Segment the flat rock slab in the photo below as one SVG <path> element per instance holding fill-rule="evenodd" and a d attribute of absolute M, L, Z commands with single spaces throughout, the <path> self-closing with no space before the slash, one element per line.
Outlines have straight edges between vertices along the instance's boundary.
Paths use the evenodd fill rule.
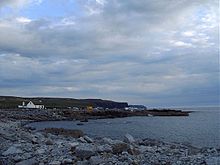
<path fill-rule="evenodd" d="M 10 147 L 4 152 L 1 154 L 4 156 L 16 154 L 20 154 L 24 152 L 20 149 L 14 146 L 12 146 Z"/>
<path fill-rule="evenodd" d="M 88 158 L 96 154 L 97 150 L 95 146 L 91 144 L 85 143 L 81 143 L 80 145 L 76 147 L 75 152 L 76 156 L 80 158 Z"/>
<path fill-rule="evenodd" d="M 16 165 L 38 165 L 38 162 L 33 158 L 25 160 L 24 160 L 15 164 Z"/>

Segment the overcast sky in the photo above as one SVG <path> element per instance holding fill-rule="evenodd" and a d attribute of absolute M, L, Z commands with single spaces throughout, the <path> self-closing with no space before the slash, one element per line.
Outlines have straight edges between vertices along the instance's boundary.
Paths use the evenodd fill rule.
<path fill-rule="evenodd" d="M 181 106 L 218 105 L 219 101 L 219 25 L 219 7 L 218 0 L 0 0 L 0 95 L 69 97 L 76 98 L 99 98 L 120 101 L 127 101 L 131 104 L 144 104 L 148 106 Z"/>

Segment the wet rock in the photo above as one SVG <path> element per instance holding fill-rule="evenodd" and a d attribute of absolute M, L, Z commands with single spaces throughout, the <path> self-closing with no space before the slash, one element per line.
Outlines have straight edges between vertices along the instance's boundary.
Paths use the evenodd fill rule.
<path fill-rule="evenodd" d="M 76 156 L 80 158 L 88 158 L 95 155 L 97 151 L 95 146 L 91 144 L 85 143 L 86 144 L 82 143 L 76 147 L 75 152 Z"/>
<path fill-rule="evenodd" d="M 38 165 L 38 163 L 35 158 L 31 158 L 31 159 L 24 160 L 18 163 L 15 164 L 17 165 Z"/>
<path fill-rule="evenodd" d="M 10 147 L 4 152 L 1 154 L 4 156 L 16 154 L 20 154 L 24 152 L 20 149 L 14 146 L 12 146 Z"/>
<path fill-rule="evenodd" d="M 128 134 L 127 133 L 124 137 L 124 142 L 127 143 L 131 143 L 129 144 L 134 143 L 135 143 L 135 140 L 132 135 Z"/>

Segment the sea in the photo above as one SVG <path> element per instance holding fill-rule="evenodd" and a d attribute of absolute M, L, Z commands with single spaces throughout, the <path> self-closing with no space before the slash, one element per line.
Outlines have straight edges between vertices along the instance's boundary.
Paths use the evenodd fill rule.
<path fill-rule="evenodd" d="M 41 130 L 45 128 L 56 128 L 75 129 L 79 129 L 83 131 L 88 135 L 92 137 L 109 137 L 113 139 L 122 139 L 127 132 L 137 139 L 141 138 L 142 139 L 147 138 L 165 141 L 166 142 L 174 142 L 186 144 L 191 145 L 197 147 L 211 147 L 220 148 L 220 107 L 195 107 L 193 108 L 177 108 L 186 111 L 193 111 L 189 116 L 169 117 L 162 117 L 156 116 L 150 117 L 140 116 L 120 118 L 108 119 L 89 120 L 88 122 L 83 123 L 83 125 L 77 125 L 78 121 L 49 121 L 37 122 L 31 123 L 26 126 L 33 127 L 38 130 Z"/>

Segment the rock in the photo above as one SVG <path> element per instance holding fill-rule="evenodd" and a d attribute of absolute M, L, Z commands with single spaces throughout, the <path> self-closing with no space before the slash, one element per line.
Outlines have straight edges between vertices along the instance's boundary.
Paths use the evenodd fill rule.
<path fill-rule="evenodd" d="M 44 154 L 46 152 L 45 149 L 41 148 L 39 150 L 38 148 L 36 152 L 39 154 Z"/>
<path fill-rule="evenodd" d="M 4 152 L 1 154 L 4 156 L 16 154 L 20 154 L 24 152 L 20 149 L 14 146 L 12 146 L 10 147 Z"/>
<path fill-rule="evenodd" d="M 100 165 L 100 164 L 105 162 L 105 161 L 102 157 L 98 156 L 93 156 L 89 159 L 89 163 L 92 165 Z"/>
<path fill-rule="evenodd" d="M 28 153 L 25 153 L 21 155 L 22 159 L 22 160 L 26 160 L 32 158 L 33 157 L 31 153 L 27 152 Z"/>
<path fill-rule="evenodd" d="M 106 144 L 113 145 L 115 143 L 114 140 L 113 140 L 109 138 L 104 137 L 103 139 L 102 139 L 105 144 L 108 143 Z"/>
<path fill-rule="evenodd" d="M 88 158 L 95 155 L 97 150 L 96 151 L 96 147 L 93 145 L 86 143 L 82 143 L 76 147 L 75 152 L 76 156 L 80 158 Z"/>
<path fill-rule="evenodd" d="M 111 145 L 112 149 L 114 154 L 120 153 L 124 151 L 127 151 L 128 149 L 128 144 L 122 141 L 118 140 L 113 140 L 109 138 L 103 138 L 103 142 L 108 144 Z"/>
<path fill-rule="evenodd" d="M 51 139 L 47 139 L 45 142 L 46 145 L 53 145 L 53 141 Z"/>
<path fill-rule="evenodd" d="M 115 143 L 112 147 L 114 155 L 115 154 L 121 153 L 121 152 L 129 150 L 128 149 L 128 144 L 127 144 L 123 142 L 119 142 Z"/>
<path fill-rule="evenodd" d="M 34 144 L 38 144 L 39 143 L 37 138 L 35 137 L 33 137 L 31 141 L 33 145 Z"/>
<path fill-rule="evenodd" d="M 73 164 L 71 163 L 73 162 L 72 159 L 63 159 L 62 164 L 63 165 Z"/>
<path fill-rule="evenodd" d="M 53 161 L 48 164 L 50 165 L 61 165 L 61 162 L 59 161 Z"/>
<path fill-rule="evenodd" d="M 72 151 L 75 151 L 75 149 L 79 144 L 79 142 L 71 142 L 73 143 L 69 143 L 70 147 L 71 152 Z"/>
<path fill-rule="evenodd" d="M 81 138 L 78 138 L 78 141 L 83 143 L 87 143 L 87 142 L 83 137 L 79 137 Z"/>
<path fill-rule="evenodd" d="M 208 151 L 206 152 L 211 153 L 218 153 L 218 152 L 215 148 L 211 148 L 206 150 Z"/>
<path fill-rule="evenodd" d="M 89 143 L 93 143 L 94 142 L 93 139 L 89 138 L 91 137 L 86 136 L 82 137 Z"/>
<path fill-rule="evenodd" d="M 16 162 L 18 162 L 24 159 L 20 156 L 18 155 L 14 156 L 12 159 Z"/>
<path fill-rule="evenodd" d="M 47 133 L 51 133 L 56 135 L 60 135 L 69 136 L 74 138 L 78 138 L 83 136 L 85 134 L 80 130 L 73 130 L 58 128 L 46 128 L 44 131 Z"/>
<path fill-rule="evenodd" d="M 138 149 L 138 148 L 133 147 L 135 146 L 129 145 L 128 152 L 129 154 L 134 155 L 139 155 L 141 153 Z"/>
<path fill-rule="evenodd" d="M 79 143 L 80 142 L 72 142 L 70 143 L 69 143 L 71 150 L 75 150 L 76 148 L 77 145 L 78 147 Z"/>
<path fill-rule="evenodd" d="M 89 162 L 86 160 L 82 160 L 84 161 L 78 161 L 77 160 L 76 165 L 89 165 Z"/>
<path fill-rule="evenodd" d="M 103 152 L 112 152 L 112 147 L 110 145 L 106 144 L 98 146 L 97 147 L 97 151 L 102 153 Z"/>
<path fill-rule="evenodd" d="M 135 139 L 133 138 L 134 137 L 129 134 L 126 134 L 124 137 L 124 142 L 132 144 L 133 143 L 135 143 Z"/>
<path fill-rule="evenodd" d="M 220 157 L 209 157 L 211 158 L 207 158 L 205 161 L 206 164 L 209 165 L 219 165 L 220 163 Z"/>
<path fill-rule="evenodd" d="M 24 160 L 18 163 L 15 164 L 17 165 L 38 165 L 38 163 L 35 158 L 31 158 L 31 159 Z"/>

